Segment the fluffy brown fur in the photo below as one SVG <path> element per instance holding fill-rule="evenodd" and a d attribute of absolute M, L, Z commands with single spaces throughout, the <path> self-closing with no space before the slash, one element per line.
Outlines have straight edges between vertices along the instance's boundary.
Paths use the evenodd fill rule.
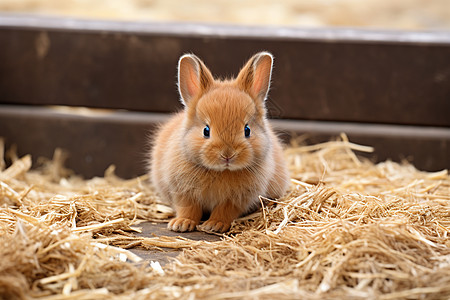
<path fill-rule="evenodd" d="M 204 212 L 211 212 L 210 218 L 202 224 L 204 229 L 221 232 L 227 231 L 234 219 L 259 205 L 259 195 L 275 198 L 281 197 L 288 188 L 289 177 L 281 146 L 266 118 L 265 101 L 270 83 L 273 58 L 270 53 L 262 52 L 252 57 L 242 69 L 235 80 L 225 81 L 214 80 L 211 73 L 200 59 L 194 55 L 184 55 L 179 60 L 179 90 L 185 109 L 162 126 L 156 136 L 151 154 L 151 177 L 154 185 L 161 196 L 173 206 L 176 211 L 176 216 L 168 225 L 169 229 L 176 231 L 193 231 L 199 223 Z M 250 129 L 250 135 L 246 137 L 244 129 L 247 125 Z M 204 135 L 205 126 L 209 128 L 209 136 Z"/>

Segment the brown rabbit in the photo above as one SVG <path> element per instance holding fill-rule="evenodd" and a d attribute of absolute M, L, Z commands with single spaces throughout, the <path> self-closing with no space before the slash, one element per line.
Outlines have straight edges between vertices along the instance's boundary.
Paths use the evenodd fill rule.
<path fill-rule="evenodd" d="M 199 58 L 191 54 L 184 55 L 179 59 L 178 74 L 178 87 L 185 110 L 173 116 L 157 133 L 151 154 L 151 179 L 159 194 L 172 205 L 176 212 L 176 217 L 169 222 L 168 229 L 181 232 L 194 230 L 199 223 L 204 212 L 210 212 L 210 218 L 201 225 L 204 230 L 224 232 L 230 228 L 232 221 L 241 215 L 257 207 L 259 203 L 259 195 L 275 198 L 281 197 L 287 190 L 289 183 L 289 175 L 283 156 L 281 146 L 266 117 L 265 101 L 270 85 L 273 57 L 269 52 L 260 52 L 251 58 L 242 69 L 236 79 L 223 81 L 215 80 L 208 69 Z"/>

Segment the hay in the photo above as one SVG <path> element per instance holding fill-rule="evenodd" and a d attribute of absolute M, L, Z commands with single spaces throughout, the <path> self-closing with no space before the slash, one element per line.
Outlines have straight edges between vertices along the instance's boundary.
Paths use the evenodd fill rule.
<path fill-rule="evenodd" d="M 139 237 L 133 234 L 142 220 L 165 221 L 172 215 L 172 210 L 158 201 L 145 176 L 129 180 L 123 180 L 115 176 L 113 166 L 107 170 L 104 177 L 84 180 L 63 167 L 64 153 L 58 150 L 52 160 L 42 161 L 40 167 L 31 171 L 31 157 L 17 158 L 12 150 L 6 154 L 13 162 L 6 170 L 1 156 L 0 170 L 0 298 L 8 299 L 38 297 L 45 299 L 175 299 L 179 298 L 238 299 L 244 298 L 265 299 L 299 298 L 316 299 L 442 299 L 450 298 L 450 177 L 446 170 L 434 173 L 420 172 L 408 163 L 383 162 L 376 165 L 355 155 L 354 151 L 371 152 L 371 148 L 350 143 L 343 134 L 341 140 L 310 146 L 293 144 L 285 151 L 292 176 L 291 190 L 284 198 L 276 200 L 261 198 L 263 209 L 234 222 L 231 231 L 218 242 L 194 241 L 179 237 Z M 126 249 L 133 247 L 186 249 L 174 261 L 163 268 L 156 262 L 144 262 Z M 0 141 L 0 154 L 4 152 Z"/>

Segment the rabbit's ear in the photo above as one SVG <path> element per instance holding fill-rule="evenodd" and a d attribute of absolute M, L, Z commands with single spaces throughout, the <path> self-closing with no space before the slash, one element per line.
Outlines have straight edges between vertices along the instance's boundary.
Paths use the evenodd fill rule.
<path fill-rule="evenodd" d="M 178 66 L 178 87 L 181 98 L 181 101 L 186 107 L 192 99 L 196 98 L 198 99 L 212 84 L 214 80 L 212 74 L 200 59 L 196 56 L 192 54 L 185 54 L 180 58 Z"/>
<path fill-rule="evenodd" d="M 266 99 L 267 95 L 270 85 L 273 61 L 273 57 L 271 53 L 267 52 L 260 52 L 253 56 L 246 64 L 241 70 L 236 80 L 239 87 L 240 88 L 248 93 L 255 99 L 262 101 Z"/>

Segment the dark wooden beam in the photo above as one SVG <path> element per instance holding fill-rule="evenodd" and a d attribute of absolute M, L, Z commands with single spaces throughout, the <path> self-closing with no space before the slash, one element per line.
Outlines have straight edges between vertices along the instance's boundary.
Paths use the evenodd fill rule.
<path fill-rule="evenodd" d="M 187 52 L 194 52 L 200 56 L 216 75 L 227 77 L 236 74 L 244 61 L 257 51 L 266 50 L 273 52 L 276 59 L 269 105 L 272 117 L 303 120 L 377 123 L 450 127 L 450 32 L 396 32 L 347 29 L 316 29 L 239 27 L 192 24 L 162 24 L 95 21 L 0 15 L 0 103 L 35 105 L 64 105 L 122 109 L 152 112 L 171 112 L 180 108 L 176 87 L 176 67 L 179 56 Z"/>
<path fill-rule="evenodd" d="M 0 135 L 6 139 L 7 145 L 16 144 L 20 155 L 31 153 L 36 160 L 40 156 L 51 157 L 56 146 L 65 149 L 70 154 L 66 165 L 85 177 L 101 176 L 110 164 L 116 164 L 118 175 L 128 178 L 144 174 L 147 169 L 147 162 L 150 136 L 156 126 L 167 119 L 169 115 L 152 113 L 117 111 L 65 110 L 43 107 L 14 106 L 0 105 Z M 345 131 L 351 141 L 375 147 L 375 153 L 368 155 L 375 161 L 410 159 L 419 169 L 435 171 L 450 167 L 450 129 L 414 126 L 387 125 L 285 120 L 272 120 L 272 124 L 287 142 L 292 135 L 308 134 L 310 143 L 327 141 Z"/>

